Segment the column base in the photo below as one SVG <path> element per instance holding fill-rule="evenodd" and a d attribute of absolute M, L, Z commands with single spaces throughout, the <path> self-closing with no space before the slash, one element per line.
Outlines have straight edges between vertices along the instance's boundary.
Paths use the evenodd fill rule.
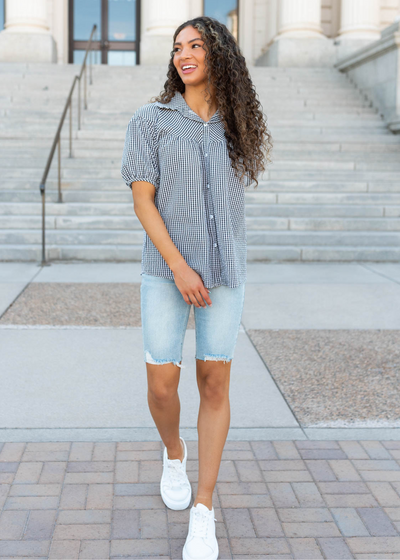
<path fill-rule="evenodd" d="M 44 62 L 53 63 L 57 62 L 57 51 L 56 44 L 52 36 L 47 33 L 32 33 L 12 32 L 6 30 L 0 33 L 0 62 Z"/>
<path fill-rule="evenodd" d="M 170 36 L 168 35 L 144 35 L 142 38 L 140 48 L 140 64 L 147 65 L 165 65 L 167 66 L 170 59 L 170 52 L 173 48 L 172 43 L 172 39 L 173 31 Z"/>
<path fill-rule="evenodd" d="M 280 39 L 273 42 L 267 51 L 256 60 L 255 65 L 260 66 L 306 67 L 321 67 L 332 66 L 336 60 L 334 42 L 326 37 L 318 38 L 309 37 L 307 38 L 291 38 L 281 37 Z"/>

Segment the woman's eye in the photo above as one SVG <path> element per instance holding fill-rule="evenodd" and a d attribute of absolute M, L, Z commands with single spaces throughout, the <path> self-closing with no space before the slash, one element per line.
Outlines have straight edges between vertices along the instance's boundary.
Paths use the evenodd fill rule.
<path fill-rule="evenodd" d="M 177 47 L 173 49 L 173 52 L 176 52 L 180 49 Z M 194 44 L 191 46 L 195 47 L 193 46 L 199 46 L 199 47 L 202 45 L 198 44 Z"/>

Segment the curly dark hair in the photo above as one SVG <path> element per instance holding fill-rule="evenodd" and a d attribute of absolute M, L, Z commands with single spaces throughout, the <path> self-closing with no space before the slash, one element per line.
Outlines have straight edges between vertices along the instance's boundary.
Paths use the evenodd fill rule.
<path fill-rule="evenodd" d="M 211 105 L 212 99 L 210 84 L 215 88 L 216 101 L 225 132 L 228 152 L 234 170 L 241 180 L 246 175 L 249 180 L 249 184 L 256 182 L 255 189 L 258 185 L 257 175 L 265 170 L 266 163 L 270 162 L 269 154 L 272 147 L 272 138 L 267 126 L 267 119 L 263 112 L 256 92 L 248 71 L 245 60 L 235 39 L 226 26 L 214 18 L 202 16 L 184 22 L 176 30 L 173 37 L 173 44 L 181 30 L 188 26 L 198 29 L 204 42 L 202 48 L 206 51 L 205 63 L 208 80 L 206 88 L 208 105 Z M 167 104 L 174 96 L 176 91 L 185 93 L 185 86 L 173 62 L 175 52 L 172 49 L 164 89 L 158 97 L 153 97 L 150 101 L 156 101 Z"/>

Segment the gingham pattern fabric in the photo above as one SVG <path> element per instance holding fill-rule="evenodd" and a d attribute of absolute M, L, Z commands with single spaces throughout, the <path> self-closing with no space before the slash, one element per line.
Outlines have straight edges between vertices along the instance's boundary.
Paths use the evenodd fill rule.
<path fill-rule="evenodd" d="M 171 238 L 189 266 L 200 275 L 206 288 L 224 285 L 234 288 L 246 281 L 247 235 L 245 216 L 245 186 L 249 186 L 247 175 L 241 182 L 235 174 L 228 154 L 223 126 L 218 110 L 207 123 L 189 107 L 181 94 L 177 92 L 168 104 L 157 102 L 145 104 L 136 111 L 128 125 L 123 153 L 121 175 L 129 188 L 134 181 L 148 181 L 156 187 L 154 202 L 165 224 Z M 144 230 L 142 254 L 142 273 L 174 279 L 173 273 L 158 250 Z"/>

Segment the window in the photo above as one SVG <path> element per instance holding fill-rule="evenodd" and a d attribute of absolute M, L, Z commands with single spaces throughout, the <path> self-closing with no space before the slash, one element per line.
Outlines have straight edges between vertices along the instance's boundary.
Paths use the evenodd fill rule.
<path fill-rule="evenodd" d="M 5 0 L 0 0 L 0 30 L 4 29 L 5 19 Z"/>
<path fill-rule="evenodd" d="M 140 36 L 139 30 L 140 14 L 140 0 L 69 0 L 70 18 L 70 31 L 69 62 L 78 63 L 82 61 L 93 24 L 97 24 L 97 28 L 93 43 L 95 54 L 93 62 L 97 64 L 127 65 L 131 66 L 139 63 L 139 45 L 135 38 Z"/>
<path fill-rule="evenodd" d="M 75 41 L 87 41 L 92 30 L 93 25 L 97 24 L 97 29 L 101 29 L 101 0 L 79 0 L 78 2 L 74 2 L 74 26 L 73 37 Z"/>
<path fill-rule="evenodd" d="M 222 23 L 225 24 L 237 41 L 238 39 L 238 0 L 204 0 L 204 15 L 215 18 Z"/>

